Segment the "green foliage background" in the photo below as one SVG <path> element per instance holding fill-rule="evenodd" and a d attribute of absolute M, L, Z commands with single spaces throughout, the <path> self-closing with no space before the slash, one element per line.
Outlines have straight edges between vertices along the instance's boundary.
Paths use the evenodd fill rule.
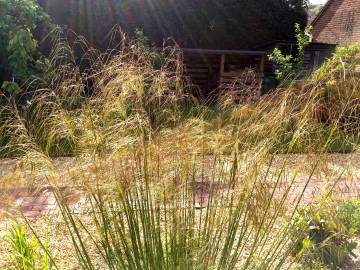
<path fill-rule="evenodd" d="M 109 41 L 105 38 L 114 25 L 119 25 L 125 33 L 134 33 L 137 28 L 142 29 L 147 36 L 158 45 L 162 45 L 164 38 L 172 37 L 183 47 L 227 49 L 243 49 L 252 48 L 278 39 L 285 40 L 294 38 L 294 24 L 298 23 L 303 27 L 307 24 L 306 0 L 183 0 L 179 1 L 173 0 L 67 0 L 60 1 L 55 0 L 39 0 L 39 2 L 51 16 L 57 24 L 66 25 L 77 32 L 82 34 L 96 47 L 106 48 Z"/>
<path fill-rule="evenodd" d="M 0 0 L 0 87 L 2 81 L 9 80 L 13 80 L 20 83 L 25 82 L 32 75 L 41 71 L 45 60 L 38 49 L 39 42 L 35 37 L 35 33 L 41 30 L 43 31 L 50 30 L 45 27 L 50 25 L 50 18 L 43 10 L 35 0 Z M 5 90 L 11 88 L 7 87 Z"/>
<path fill-rule="evenodd" d="M 226 49 L 250 49 L 275 40 L 288 40 L 294 38 L 293 24 L 298 23 L 302 27 L 307 23 L 306 9 L 307 5 L 307 0 L 263 0 L 259 1 L 247 0 L 184 0 L 180 1 L 170 0 L 66 0 L 62 1 L 54 0 L 0 0 L 0 86 L 3 92 L 13 92 L 31 79 L 33 75 L 45 74 L 49 68 L 50 63 L 40 51 L 39 42 L 50 30 L 51 20 L 65 29 L 70 29 L 79 34 L 84 35 L 91 45 L 99 49 L 107 49 L 109 45 L 110 33 L 115 25 L 119 25 L 125 33 L 136 33 L 136 29 L 141 29 L 154 45 L 161 46 L 165 38 L 172 37 L 182 47 Z M 52 45 L 48 43 L 41 47 L 49 52 Z M 3 85 L 3 81 L 10 81 L 10 84 Z"/>

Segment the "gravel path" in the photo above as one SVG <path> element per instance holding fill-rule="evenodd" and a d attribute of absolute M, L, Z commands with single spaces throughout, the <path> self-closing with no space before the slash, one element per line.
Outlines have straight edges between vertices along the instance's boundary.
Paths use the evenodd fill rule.
<path fill-rule="evenodd" d="M 13 160 L 0 160 L 0 184 L 4 184 L 0 187 L 1 196 L 0 205 L 0 213 L 7 215 L 16 215 L 21 212 L 28 217 L 33 217 L 45 215 L 57 211 L 56 202 L 52 188 L 46 184 L 46 178 L 47 171 L 43 171 L 37 168 L 23 169 L 20 164 Z M 303 201 L 307 203 L 313 200 L 323 194 L 327 194 L 331 190 L 334 197 L 341 199 L 349 199 L 360 198 L 360 154 L 354 155 L 328 155 L 319 159 L 317 169 L 314 173 L 304 193 Z M 56 173 L 60 176 L 61 182 L 59 189 L 69 205 L 76 211 L 81 211 L 81 208 L 86 204 L 85 193 L 78 183 L 73 183 L 77 173 L 90 176 L 95 173 L 90 162 L 83 162 L 80 164 L 77 160 L 70 158 L 60 158 L 53 161 Z M 314 157 L 301 155 L 282 155 L 275 157 L 272 168 L 275 170 L 285 162 L 289 172 L 298 171 L 290 195 L 295 197 L 301 193 L 307 183 L 314 161 Z M 207 181 L 202 183 L 197 182 L 195 187 L 196 193 L 196 202 L 200 208 L 207 204 L 207 196 L 210 190 L 210 185 Z M 281 197 L 282 191 L 289 187 L 289 181 L 291 175 L 283 179 L 277 189 L 277 195 Z M 220 189 L 227 188 L 220 185 Z M 272 188 L 271 184 L 267 187 Z"/>
<path fill-rule="evenodd" d="M 60 242 L 65 241 L 61 232 L 65 228 L 61 223 L 61 218 L 58 214 L 58 210 L 52 188 L 47 185 L 47 171 L 42 171 L 37 168 L 23 169 L 20 163 L 13 160 L 0 160 L 0 235 L 2 239 L 13 217 L 19 217 L 21 213 L 33 220 L 35 226 L 40 227 L 44 224 L 58 222 L 51 225 L 57 228 L 50 232 L 54 234 L 53 239 Z M 341 199 L 360 198 L 360 154 L 355 155 L 328 155 L 320 158 L 316 169 L 308 185 L 303 198 L 303 202 L 309 202 L 332 189 L 334 197 Z M 94 172 L 91 162 L 80 162 L 71 158 L 61 158 L 53 161 L 56 174 L 60 175 L 61 183 L 60 192 L 75 213 L 82 213 L 87 209 L 86 196 L 83 188 L 73 181 L 78 173 L 90 175 Z M 314 162 L 314 157 L 299 155 L 288 155 L 286 156 L 276 156 L 272 168 L 276 171 L 285 161 L 289 170 L 289 176 L 285 178 L 277 188 L 279 189 L 278 195 L 289 186 L 290 172 L 298 171 L 291 193 L 294 197 L 302 191 L 312 170 Z M 196 202 L 200 208 L 206 203 L 210 187 L 209 183 L 202 183 L 198 182 L 195 187 L 197 196 Z M 359 258 L 349 260 L 342 269 L 351 270 L 360 269 L 360 244 L 355 253 Z M 0 268 L 7 268 L 8 259 L 0 255 Z M 0 250 L 0 254 L 6 254 L 6 249 L 4 245 Z M 65 252 L 59 251 L 59 255 L 70 256 Z M 67 238 L 66 244 L 70 248 L 71 244 Z M 360 236 L 355 240 L 360 243 Z M 76 262 L 71 262 L 68 266 L 72 265 Z"/>

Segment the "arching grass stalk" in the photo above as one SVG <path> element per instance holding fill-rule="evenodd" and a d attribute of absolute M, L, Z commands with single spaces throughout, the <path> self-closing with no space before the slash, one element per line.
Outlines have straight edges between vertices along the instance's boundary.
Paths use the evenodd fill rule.
<path fill-rule="evenodd" d="M 239 176 L 221 170 L 221 167 L 214 167 L 208 174 L 220 176 L 219 181 L 208 182 L 209 188 L 205 204 L 200 207 L 193 202 L 200 200 L 193 190 L 194 185 L 199 184 L 192 175 L 198 175 L 202 168 L 188 160 L 190 166 L 174 165 L 181 173 L 182 177 L 170 183 L 171 187 L 166 191 L 153 188 L 157 180 L 154 169 L 161 164 L 146 155 L 141 157 L 134 170 L 122 175 L 117 181 L 118 185 L 112 190 L 97 188 L 90 188 L 90 213 L 93 225 L 85 224 L 80 216 L 74 215 L 63 199 L 60 192 L 56 193 L 57 200 L 61 207 L 61 212 L 71 236 L 79 262 L 83 269 L 95 269 L 94 265 L 100 260 L 103 269 L 270 269 L 290 266 L 293 262 L 290 256 L 293 246 L 290 235 L 291 229 L 291 213 L 295 213 L 307 185 L 303 189 L 295 198 L 290 198 L 289 192 L 293 187 L 292 182 L 288 189 L 283 191 L 279 188 L 284 170 L 280 170 L 267 198 L 263 198 L 265 212 L 259 213 L 251 208 L 259 188 L 270 179 L 269 169 L 264 179 L 259 174 L 256 178 L 248 179 L 248 187 L 244 187 Z M 228 166 L 235 168 L 239 166 L 236 159 L 224 161 Z M 255 222 L 258 213 L 260 223 Z M 293 206 L 288 203 L 295 199 Z M 284 214 L 284 208 L 290 215 Z M 172 200 L 167 200 L 168 195 Z"/>

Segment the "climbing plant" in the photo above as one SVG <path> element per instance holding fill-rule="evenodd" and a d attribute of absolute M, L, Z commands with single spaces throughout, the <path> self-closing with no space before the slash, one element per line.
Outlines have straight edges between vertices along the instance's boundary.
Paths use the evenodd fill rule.
<path fill-rule="evenodd" d="M 281 49 L 275 48 L 272 53 L 268 55 L 269 60 L 273 62 L 277 67 L 275 72 L 278 80 L 283 82 L 287 81 L 291 81 L 299 75 L 303 69 L 304 63 L 305 49 L 307 45 L 309 45 L 311 39 L 312 27 L 308 25 L 303 31 L 300 25 L 296 23 L 295 26 L 295 35 L 297 43 L 297 51 L 296 55 L 284 55 Z"/>

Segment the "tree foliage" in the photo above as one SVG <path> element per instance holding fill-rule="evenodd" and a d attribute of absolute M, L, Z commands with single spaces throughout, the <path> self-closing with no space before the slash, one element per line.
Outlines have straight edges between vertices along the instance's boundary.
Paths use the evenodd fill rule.
<path fill-rule="evenodd" d="M 315 15 L 317 15 L 321 10 L 324 6 L 323 4 L 313 4 L 309 6 L 309 11 Z"/>
<path fill-rule="evenodd" d="M 35 32 L 39 30 L 40 26 L 50 25 L 50 19 L 35 0 L 0 0 L 0 87 L 3 80 L 12 80 L 21 83 L 28 79 L 30 76 L 39 71 L 40 62 L 45 60 L 44 59 L 38 50 L 38 42 L 34 36 Z M 8 82 L 6 88 L 9 89 L 9 84 Z"/>
<path fill-rule="evenodd" d="M 268 55 L 270 61 L 272 61 L 278 67 L 276 71 L 276 75 L 278 80 L 284 82 L 290 82 L 295 79 L 300 75 L 303 70 L 304 65 L 305 49 L 307 45 L 309 45 L 312 32 L 312 26 L 307 26 L 303 32 L 300 25 L 296 23 L 295 26 L 295 35 L 297 43 L 297 53 L 295 56 L 291 55 L 284 55 L 279 48 L 275 48 L 272 53 Z"/>
<path fill-rule="evenodd" d="M 134 33 L 136 28 L 142 29 L 147 36 L 158 45 L 162 44 L 164 38 L 172 37 L 183 47 L 227 49 L 240 49 L 253 48 L 274 40 L 293 39 L 294 35 L 293 26 L 296 22 L 303 26 L 307 23 L 306 0 L 184 0 L 84 0 L 75 1 L 71 0 L 39 0 L 57 24 L 66 25 L 77 32 L 82 34 L 96 46 L 106 48 L 108 43 L 105 37 L 114 25 L 120 25 L 124 32 Z"/>

